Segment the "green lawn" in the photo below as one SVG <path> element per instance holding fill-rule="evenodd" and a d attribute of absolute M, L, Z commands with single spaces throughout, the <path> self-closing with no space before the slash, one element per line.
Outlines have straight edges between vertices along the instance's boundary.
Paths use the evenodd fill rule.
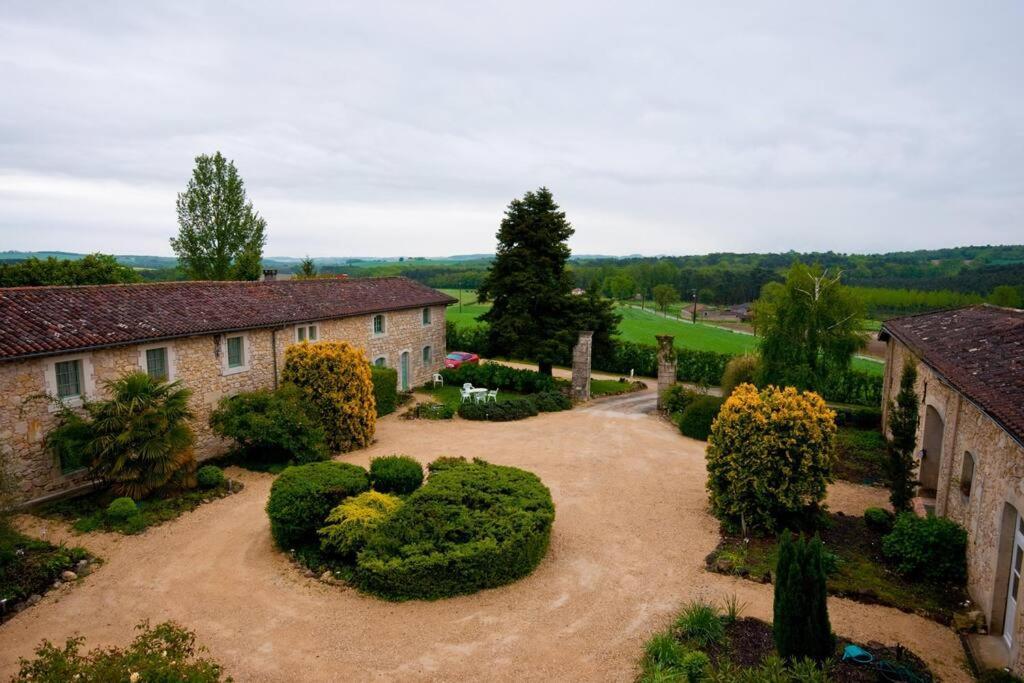
<path fill-rule="evenodd" d="M 461 398 L 460 387 L 452 386 L 444 386 L 440 387 L 430 387 L 417 389 L 418 393 L 429 394 L 434 401 L 452 406 L 456 411 L 461 403 Z M 504 390 L 499 390 L 497 397 L 498 402 L 503 402 L 513 398 L 523 396 L 520 394 Z"/>
<path fill-rule="evenodd" d="M 756 350 L 757 340 L 753 335 L 743 333 L 704 323 L 693 324 L 664 316 L 656 312 L 628 306 L 617 306 L 617 312 L 623 317 L 619 329 L 619 336 L 621 340 L 653 345 L 657 334 L 673 334 L 677 347 L 736 355 Z M 476 303 L 475 291 L 463 289 L 461 311 L 459 303 L 449 306 L 445 318 L 460 325 L 478 324 L 476 318 L 488 309 L 489 305 Z M 853 363 L 854 369 L 881 375 L 884 367 L 882 362 L 863 358 L 854 358 Z M 441 290 L 455 298 L 459 298 L 459 290 Z"/>

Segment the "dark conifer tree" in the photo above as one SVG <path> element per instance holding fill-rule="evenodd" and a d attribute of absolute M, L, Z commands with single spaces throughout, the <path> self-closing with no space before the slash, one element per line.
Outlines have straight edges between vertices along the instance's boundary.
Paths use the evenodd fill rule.
<path fill-rule="evenodd" d="M 888 474 L 890 493 L 890 500 L 896 513 L 910 509 L 917 482 L 914 475 L 915 468 L 914 451 L 916 446 L 919 415 L 919 403 L 915 387 L 917 376 L 916 365 L 907 361 L 902 370 L 900 389 L 895 404 L 890 403 L 888 413 L 888 424 L 890 435 L 887 445 L 888 455 Z"/>

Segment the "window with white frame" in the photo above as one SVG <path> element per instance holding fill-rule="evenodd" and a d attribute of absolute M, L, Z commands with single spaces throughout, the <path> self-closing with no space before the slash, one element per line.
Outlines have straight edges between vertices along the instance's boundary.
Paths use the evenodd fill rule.
<path fill-rule="evenodd" d="M 386 359 L 384 356 L 380 356 L 374 360 L 374 365 L 378 367 L 386 367 Z"/>
<path fill-rule="evenodd" d="M 165 381 L 170 378 L 167 347 L 156 347 L 145 350 L 145 365 L 147 374 L 154 379 Z"/>
<path fill-rule="evenodd" d="M 296 327 L 296 341 L 299 342 L 307 341 L 314 342 L 318 340 L 318 325 L 312 324 L 314 325 L 304 325 Z"/>
<path fill-rule="evenodd" d="M 239 371 L 245 369 L 247 364 L 246 360 L 245 339 L 244 335 L 228 336 L 225 342 L 226 350 L 226 368 L 230 371 Z"/>
<path fill-rule="evenodd" d="M 373 316 L 372 322 L 374 335 L 383 335 L 386 329 L 385 326 L 385 318 L 383 314 L 378 314 Z"/>
<path fill-rule="evenodd" d="M 82 362 L 79 358 L 74 360 L 62 361 L 54 363 L 55 385 L 57 397 L 62 400 L 67 399 L 80 398 L 83 394 L 84 380 Z"/>
<path fill-rule="evenodd" d="M 431 309 L 428 307 L 424 307 L 422 310 L 422 324 L 426 326 L 431 324 Z"/>
<path fill-rule="evenodd" d="M 432 347 L 428 345 L 422 348 L 422 361 L 423 365 L 428 366 L 432 363 Z"/>

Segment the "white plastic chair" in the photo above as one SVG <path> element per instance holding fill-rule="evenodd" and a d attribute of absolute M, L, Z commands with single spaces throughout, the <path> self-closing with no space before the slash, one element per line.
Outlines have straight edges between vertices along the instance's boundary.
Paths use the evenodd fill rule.
<path fill-rule="evenodd" d="M 497 389 L 493 390 L 489 390 L 485 397 L 485 402 L 490 401 L 497 402 L 497 398 L 498 390 Z"/>
<path fill-rule="evenodd" d="M 472 392 L 464 386 L 460 391 L 461 401 L 459 402 L 465 402 L 472 398 Z"/>
<path fill-rule="evenodd" d="M 438 373 L 434 373 L 432 377 L 432 382 L 434 387 L 437 387 L 438 385 L 443 386 L 444 382 L 442 375 Z"/>
<path fill-rule="evenodd" d="M 463 384 L 463 389 L 467 391 L 469 391 L 473 389 L 473 385 L 472 384 L 467 382 Z"/>

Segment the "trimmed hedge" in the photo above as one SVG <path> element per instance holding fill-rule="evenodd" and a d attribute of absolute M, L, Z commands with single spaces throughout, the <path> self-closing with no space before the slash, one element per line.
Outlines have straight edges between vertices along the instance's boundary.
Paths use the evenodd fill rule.
<path fill-rule="evenodd" d="M 424 478 L 423 469 L 419 462 L 409 456 L 401 455 L 391 455 L 372 459 L 370 464 L 369 475 L 372 486 L 378 492 L 403 495 L 411 493 L 421 486 Z"/>
<path fill-rule="evenodd" d="M 558 412 L 571 409 L 572 403 L 569 397 L 557 391 L 548 391 L 536 394 L 527 398 L 531 399 L 539 412 Z"/>
<path fill-rule="evenodd" d="M 273 483 L 266 508 L 270 521 L 272 534 L 277 545 L 284 550 L 291 550 L 301 546 L 319 543 L 317 532 L 330 512 L 345 498 L 368 490 L 370 486 L 368 474 L 365 469 L 351 464 L 326 461 L 288 467 L 282 472 Z"/>
<path fill-rule="evenodd" d="M 138 508 L 134 500 L 129 497 L 118 497 L 111 501 L 106 510 L 107 517 L 113 520 L 124 521 L 138 513 Z"/>
<path fill-rule="evenodd" d="M 476 386 L 527 394 L 532 394 L 557 390 L 557 384 L 553 377 L 532 370 L 520 369 L 496 363 L 486 363 L 478 365 L 463 365 L 456 369 L 444 369 L 441 373 L 446 385 L 459 387 L 468 382 Z"/>
<path fill-rule="evenodd" d="M 463 462 L 449 458 L 441 469 L 434 469 L 426 484 L 410 496 L 394 516 L 381 526 L 358 557 L 353 579 L 359 589 L 390 599 L 433 599 L 468 593 L 509 583 L 530 573 L 540 562 L 547 550 L 555 512 L 550 492 L 535 474 L 511 467 L 492 465 L 483 461 Z"/>
<path fill-rule="evenodd" d="M 506 399 L 499 402 L 492 401 L 484 402 L 463 402 L 458 409 L 458 415 L 464 419 L 482 421 L 494 421 L 498 422 L 519 420 L 537 415 L 539 411 L 533 400 L 528 397 Z"/>
<path fill-rule="evenodd" d="M 871 429 L 880 430 L 882 425 L 882 412 L 880 408 L 863 406 L 843 406 L 833 408 L 836 413 L 836 425 L 841 427 L 844 426 L 855 427 L 861 429 Z"/>
<path fill-rule="evenodd" d="M 377 416 L 381 417 L 395 411 L 398 405 L 398 393 L 397 388 L 398 378 L 397 369 L 384 367 L 371 366 L 371 377 L 376 405 Z"/>
<path fill-rule="evenodd" d="M 225 483 L 226 479 L 225 475 L 222 469 L 214 465 L 205 465 L 199 469 L 196 476 L 198 486 L 202 488 L 210 489 L 218 487 Z"/>
<path fill-rule="evenodd" d="M 719 413 L 724 401 L 721 397 L 707 395 L 699 395 L 690 402 L 680 416 L 678 425 L 683 435 L 699 440 L 706 441 L 710 435 L 712 423 Z"/>

